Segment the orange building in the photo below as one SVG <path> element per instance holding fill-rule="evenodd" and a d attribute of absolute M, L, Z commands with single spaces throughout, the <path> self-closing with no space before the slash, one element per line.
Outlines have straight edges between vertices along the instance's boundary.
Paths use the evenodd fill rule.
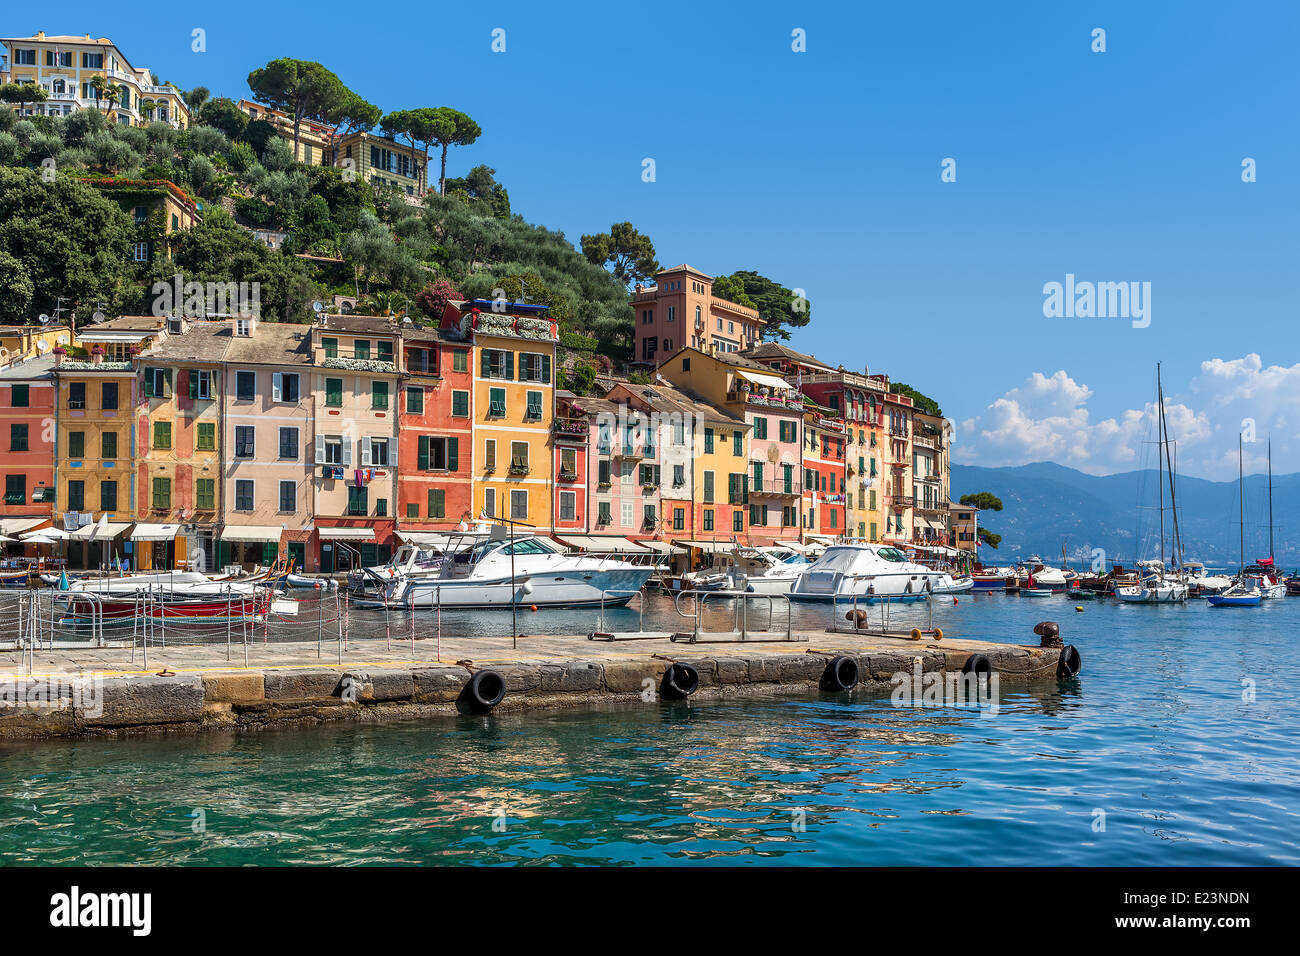
<path fill-rule="evenodd" d="M 48 356 L 13 364 L 0 369 L 0 446 L 3 450 L 5 485 L 5 497 L 0 509 L 0 532 L 10 537 L 48 524 L 54 514 L 55 486 L 54 480 L 55 390 L 52 378 L 53 356 Z"/>
<path fill-rule="evenodd" d="M 684 264 L 661 270 L 656 276 L 656 285 L 648 287 L 638 284 L 633 298 L 634 318 L 634 362 L 655 367 L 666 361 L 678 351 L 688 347 L 709 353 L 715 345 L 719 353 L 742 352 L 758 342 L 764 322 L 756 310 L 715 296 L 712 292 L 713 278 Z"/>

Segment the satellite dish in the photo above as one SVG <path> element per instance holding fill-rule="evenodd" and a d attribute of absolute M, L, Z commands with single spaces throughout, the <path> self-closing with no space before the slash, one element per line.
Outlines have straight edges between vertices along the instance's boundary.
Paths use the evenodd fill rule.
<path fill-rule="evenodd" d="M 314 312 L 319 313 L 323 311 L 324 307 L 322 302 L 318 300 L 313 302 L 312 307 Z"/>
<path fill-rule="evenodd" d="M 46 314 L 41 314 L 39 317 L 39 321 L 43 324 L 48 324 L 50 317 Z"/>
<path fill-rule="evenodd" d="M 41 340 L 36 345 L 38 352 L 43 353 L 49 350 L 50 347 L 47 341 Z"/>
<path fill-rule="evenodd" d="M 57 338 L 57 344 L 61 346 L 65 346 L 69 344 L 69 339 L 68 335 L 64 334 L 60 334 Z"/>
<path fill-rule="evenodd" d="M 98 323 L 102 322 L 106 320 L 106 316 L 100 311 L 96 311 L 92 316 L 92 322 Z"/>

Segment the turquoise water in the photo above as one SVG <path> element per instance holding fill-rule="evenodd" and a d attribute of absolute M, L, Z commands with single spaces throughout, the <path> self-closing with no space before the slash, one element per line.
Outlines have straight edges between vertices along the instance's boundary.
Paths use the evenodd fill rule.
<path fill-rule="evenodd" d="M 1031 624 L 1051 617 L 1083 654 L 1084 673 L 1072 684 L 1004 685 L 996 717 L 958 709 L 895 709 L 887 696 L 853 695 L 622 706 L 591 710 L 410 722 L 392 726 L 332 725 L 304 731 L 7 745 L 0 749 L 0 862 L 57 864 L 646 864 L 966 864 L 1155 865 L 1294 864 L 1300 862 L 1300 717 L 1291 665 L 1300 599 L 1270 601 L 1258 608 L 1146 607 L 1089 601 L 1081 614 L 1063 597 L 1035 600 L 996 595 L 938 607 L 935 621 L 953 635 L 1031 641 Z M 540 612 L 525 619 L 529 631 L 589 629 L 591 613 Z M 800 608 L 805 625 L 823 625 L 824 609 Z M 476 626 L 498 630 L 509 614 L 475 618 Z M 654 600 L 647 623 L 665 620 L 666 602 Z M 1253 682 L 1254 701 L 1243 700 L 1243 681 Z"/>

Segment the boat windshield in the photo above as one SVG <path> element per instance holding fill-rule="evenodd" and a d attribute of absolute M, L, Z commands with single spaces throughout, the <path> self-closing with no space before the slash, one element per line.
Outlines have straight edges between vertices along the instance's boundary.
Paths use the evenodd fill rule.
<path fill-rule="evenodd" d="M 907 560 L 904 553 L 895 548 L 889 547 L 880 547 L 877 551 L 878 556 L 887 561 L 894 562 L 904 562 Z"/>
<path fill-rule="evenodd" d="M 507 544 L 500 552 L 504 555 L 514 555 L 518 556 L 556 553 L 554 548 L 549 547 L 537 538 L 527 538 Z"/>

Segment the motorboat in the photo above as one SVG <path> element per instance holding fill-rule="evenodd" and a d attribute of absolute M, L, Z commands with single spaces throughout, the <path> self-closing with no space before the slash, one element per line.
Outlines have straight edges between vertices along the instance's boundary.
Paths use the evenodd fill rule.
<path fill-rule="evenodd" d="M 1222 575 L 1209 574 L 1203 563 L 1193 561 L 1184 563 L 1182 570 L 1183 578 L 1188 585 L 1190 595 L 1195 596 L 1203 596 L 1220 593 L 1227 590 L 1233 583 L 1232 578 Z"/>
<path fill-rule="evenodd" d="M 990 569 L 982 569 L 971 574 L 973 589 L 977 591 L 990 590 L 999 590 L 1004 588 L 1007 582 L 1015 573 L 1015 568 L 1002 568 L 997 567 Z"/>
<path fill-rule="evenodd" d="M 955 584 L 950 574 L 909 561 L 900 549 L 887 545 L 845 543 L 832 546 L 802 571 L 789 593 L 792 599 L 812 601 L 826 600 L 835 601 L 863 599 L 869 602 L 923 600 L 935 593 L 950 593 Z"/>
<path fill-rule="evenodd" d="M 1286 596 L 1287 590 L 1285 581 L 1273 566 L 1272 558 L 1257 560 L 1256 565 L 1245 569 L 1242 575 L 1243 581 L 1259 590 L 1261 599 L 1281 598 Z"/>
<path fill-rule="evenodd" d="M 736 588 L 754 593 L 769 594 L 788 594 L 798 577 L 812 564 L 804 555 L 791 549 L 777 546 L 736 549 L 735 561 L 734 582 Z"/>
<path fill-rule="evenodd" d="M 534 534 L 518 535 L 512 538 L 495 534 L 466 551 L 449 551 L 443 554 L 436 574 L 399 576 L 378 590 L 377 605 L 408 607 L 472 607 L 621 605 L 628 603 L 655 571 L 655 566 L 611 557 L 566 552 L 552 539 Z"/>
<path fill-rule="evenodd" d="M 1072 580 L 1066 572 L 1058 569 L 1040 565 L 1029 573 L 1025 586 L 1030 589 L 1043 589 L 1053 592 L 1063 592 L 1067 590 Z"/>
<path fill-rule="evenodd" d="M 973 577 L 968 575 L 953 577 L 950 572 L 945 572 L 951 580 L 951 585 L 938 584 L 932 588 L 932 594 L 957 594 L 971 592 L 974 588 L 974 582 Z"/>

